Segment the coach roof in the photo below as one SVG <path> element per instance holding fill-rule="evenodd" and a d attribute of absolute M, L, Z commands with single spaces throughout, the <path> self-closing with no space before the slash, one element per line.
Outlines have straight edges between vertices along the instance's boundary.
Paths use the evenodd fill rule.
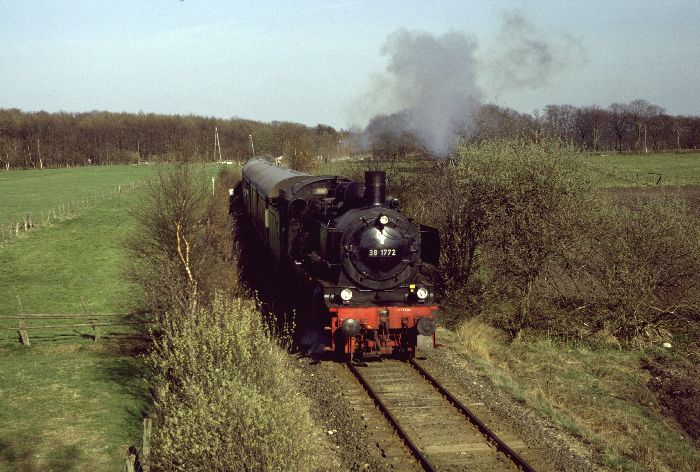
<path fill-rule="evenodd" d="M 287 192 L 295 183 L 306 180 L 313 177 L 311 175 L 275 165 L 261 159 L 257 158 L 248 161 L 243 167 L 243 175 L 246 180 L 250 182 L 252 186 L 256 188 L 260 194 L 267 198 L 275 198 L 279 197 L 281 192 Z"/>

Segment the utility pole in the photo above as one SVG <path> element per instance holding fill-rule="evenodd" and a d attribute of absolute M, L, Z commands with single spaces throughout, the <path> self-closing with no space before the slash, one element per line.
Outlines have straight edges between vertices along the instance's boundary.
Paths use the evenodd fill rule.
<path fill-rule="evenodd" d="M 214 159 L 216 156 L 217 148 L 218 150 L 219 160 L 221 163 L 222 159 L 221 149 L 218 132 L 218 127 L 215 126 L 215 142 Z"/>
<path fill-rule="evenodd" d="M 252 154 L 253 158 L 255 158 L 255 154 L 254 143 L 252 135 L 253 134 L 249 134 L 250 142 L 251 142 Z"/>
<path fill-rule="evenodd" d="M 39 165 L 40 169 L 43 169 L 43 162 L 40 151 L 40 139 L 37 135 L 37 152 L 39 161 Z"/>
<path fill-rule="evenodd" d="M 593 151 L 596 152 L 597 144 L 597 127 L 596 123 L 593 124 L 592 133 L 592 137 Z"/>

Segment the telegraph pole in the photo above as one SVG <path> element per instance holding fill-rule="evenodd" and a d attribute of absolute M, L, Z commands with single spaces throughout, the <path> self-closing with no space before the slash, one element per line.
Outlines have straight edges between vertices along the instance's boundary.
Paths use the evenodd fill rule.
<path fill-rule="evenodd" d="M 215 126 L 215 144 L 214 157 L 216 157 L 217 148 L 218 150 L 219 160 L 221 163 L 222 159 L 221 149 L 218 132 L 218 127 Z"/>
<path fill-rule="evenodd" d="M 255 158 L 255 154 L 254 143 L 252 135 L 253 134 L 249 134 L 250 142 L 251 142 L 252 154 L 253 158 Z"/>
<path fill-rule="evenodd" d="M 644 129 L 644 144 L 645 154 L 649 153 L 648 152 L 647 143 L 647 126 L 645 122 Z"/>

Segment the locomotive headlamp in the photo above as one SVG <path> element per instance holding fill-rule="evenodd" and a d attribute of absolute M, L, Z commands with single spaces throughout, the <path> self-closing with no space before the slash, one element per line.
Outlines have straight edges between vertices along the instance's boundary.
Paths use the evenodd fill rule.
<path fill-rule="evenodd" d="M 345 303 L 351 300 L 353 295 L 352 290 L 348 288 L 346 288 L 341 291 L 340 295 L 341 301 L 342 299 Z"/>
<path fill-rule="evenodd" d="M 427 289 L 425 287 L 421 287 L 417 289 L 416 294 L 417 298 L 420 300 L 424 300 L 428 297 L 429 293 Z"/>
<path fill-rule="evenodd" d="M 383 225 L 387 225 L 389 222 L 389 218 L 388 216 L 384 214 L 380 214 L 377 220 L 379 224 Z"/>
<path fill-rule="evenodd" d="M 342 321 L 341 328 L 342 332 L 349 338 L 356 336 L 360 331 L 360 324 L 356 319 L 349 318 Z"/>

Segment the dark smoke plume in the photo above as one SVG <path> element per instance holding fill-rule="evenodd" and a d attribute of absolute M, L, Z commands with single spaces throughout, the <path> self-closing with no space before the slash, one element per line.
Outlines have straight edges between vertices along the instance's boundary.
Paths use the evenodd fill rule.
<path fill-rule="evenodd" d="M 581 56 L 580 48 L 576 54 L 576 42 L 564 36 L 561 44 L 552 42 L 520 13 L 516 11 L 504 14 L 502 27 L 486 59 L 477 59 L 477 40 L 463 33 L 452 32 L 437 36 L 422 32 L 399 30 L 388 37 L 381 51 L 389 60 L 385 73 L 374 77 L 372 87 L 354 104 L 355 118 L 369 123 L 361 137 L 363 147 L 373 149 L 417 145 L 438 156 L 445 156 L 461 137 L 471 133 L 473 124 L 471 117 L 477 113 L 486 96 L 494 96 L 509 90 L 544 85 L 550 76 L 570 63 L 568 58 Z"/>
<path fill-rule="evenodd" d="M 382 49 L 382 54 L 389 57 L 386 75 L 377 81 L 374 88 L 364 98 L 365 102 L 389 108 L 382 114 L 380 110 L 370 121 L 364 137 L 371 144 L 375 144 L 380 136 L 393 135 L 399 137 L 406 132 L 415 136 L 423 147 L 437 155 L 444 155 L 455 142 L 459 132 L 468 124 L 468 111 L 482 101 L 482 94 L 476 83 L 476 60 L 474 54 L 476 42 L 462 33 L 448 33 L 438 37 L 425 33 L 401 30 L 390 35 Z"/>

